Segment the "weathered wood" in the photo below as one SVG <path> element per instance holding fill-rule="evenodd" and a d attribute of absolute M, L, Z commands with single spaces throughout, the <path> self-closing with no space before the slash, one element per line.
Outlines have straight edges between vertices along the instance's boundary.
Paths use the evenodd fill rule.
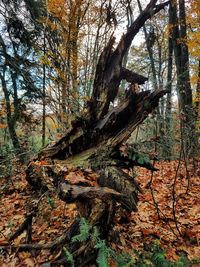
<path fill-rule="evenodd" d="M 125 126 L 120 130 L 122 131 L 117 131 L 116 134 L 107 141 L 107 145 L 111 145 L 111 143 L 113 147 L 118 145 L 128 140 L 132 133 L 137 127 L 139 125 L 143 122 L 154 109 L 158 106 L 159 100 L 159 99 L 167 93 L 167 91 L 163 90 L 159 91 L 156 91 L 152 93 L 146 91 L 138 94 L 137 99 L 134 104 L 134 109 L 132 109 L 132 113 L 130 117 L 131 118 L 126 118 L 126 126 Z"/>
<path fill-rule="evenodd" d="M 141 188 L 140 188 L 138 183 L 134 180 L 134 178 L 130 176 L 126 173 L 120 169 L 116 167 L 108 167 L 103 171 L 102 171 L 100 176 L 98 179 L 98 183 L 102 186 L 104 186 L 115 189 L 117 192 L 121 192 L 123 193 L 118 200 L 118 202 L 122 204 L 123 207 L 129 211 L 137 211 L 137 207 L 138 197 L 137 199 L 138 192 L 142 192 Z"/>
<path fill-rule="evenodd" d="M 141 85 L 145 83 L 147 80 L 148 82 L 148 78 L 138 74 L 132 71 L 122 67 L 121 70 L 121 75 L 122 79 L 126 80 L 128 82 L 133 84 L 137 84 Z"/>
<path fill-rule="evenodd" d="M 61 200 L 65 201 L 67 203 L 71 203 L 76 201 L 77 200 L 81 201 L 82 199 L 83 201 L 85 200 L 98 198 L 105 201 L 108 201 L 112 199 L 118 199 L 123 195 L 118 192 L 112 189 L 105 187 L 98 187 L 100 188 L 92 187 L 88 187 L 82 186 L 72 185 L 65 183 L 61 183 L 58 188 L 58 194 Z"/>
<path fill-rule="evenodd" d="M 130 136 L 136 127 L 140 124 L 147 118 L 148 114 L 152 112 L 158 104 L 160 98 L 167 92 L 163 90 L 151 93 L 150 91 L 135 93 L 126 98 L 116 107 L 111 110 L 106 116 L 95 123 L 92 127 L 87 128 L 86 123 L 80 121 L 81 126 L 76 127 L 70 132 L 56 143 L 51 146 L 44 149 L 39 153 L 39 158 L 65 159 L 69 158 L 74 155 L 86 150 L 90 153 L 88 149 L 97 149 L 97 146 L 101 146 L 105 145 L 114 147 L 127 140 Z"/>

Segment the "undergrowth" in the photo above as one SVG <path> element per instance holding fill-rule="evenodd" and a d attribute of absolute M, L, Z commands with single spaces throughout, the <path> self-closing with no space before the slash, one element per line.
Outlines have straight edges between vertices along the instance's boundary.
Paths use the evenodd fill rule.
<path fill-rule="evenodd" d="M 72 238 L 72 242 L 85 242 L 90 239 L 94 244 L 94 246 L 98 251 L 96 262 L 99 267 L 109 267 L 109 264 L 111 261 L 115 263 L 117 267 L 189 267 L 194 265 L 192 264 L 197 264 L 197 260 L 192 262 L 187 259 L 186 255 L 180 254 L 178 261 L 171 261 L 166 258 L 166 251 L 160 248 L 159 244 L 155 242 L 150 245 L 146 246 L 145 251 L 141 252 L 134 250 L 128 254 L 124 252 L 119 254 L 106 244 L 106 241 L 100 238 L 100 234 L 97 227 L 92 227 L 85 218 L 81 218 L 80 225 L 80 233 Z M 64 247 L 64 253 L 66 257 L 68 263 L 73 267 L 75 266 L 73 255 Z"/>

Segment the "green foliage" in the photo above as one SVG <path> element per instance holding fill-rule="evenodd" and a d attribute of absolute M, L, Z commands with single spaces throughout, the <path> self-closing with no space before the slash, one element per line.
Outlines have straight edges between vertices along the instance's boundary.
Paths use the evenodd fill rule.
<path fill-rule="evenodd" d="M 152 260 L 155 266 L 165 267 L 169 266 L 169 262 L 166 260 L 165 255 L 163 251 L 159 252 L 158 252 L 153 255 Z"/>
<path fill-rule="evenodd" d="M 52 209 L 56 208 L 55 207 L 55 203 L 54 199 L 49 196 L 47 196 L 47 201 L 51 208 Z"/>
<path fill-rule="evenodd" d="M 191 266 L 189 261 L 185 255 L 181 255 L 178 261 L 174 262 L 167 259 L 165 255 L 166 252 L 160 248 L 159 244 L 155 243 L 148 245 L 144 251 L 140 252 L 134 250 L 129 254 L 123 252 L 119 254 L 117 253 L 106 244 L 106 241 L 100 238 L 100 234 L 97 227 L 93 227 L 89 223 L 85 218 L 81 218 L 80 223 L 80 233 L 72 238 L 72 242 L 85 242 L 90 238 L 94 244 L 94 248 L 98 250 L 97 260 L 96 261 L 99 267 L 109 267 L 109 259 L 111 259 L 115 262 L 118 267 L 187 267 Z M 67 260 L 72 267 L 75 266 L 73 255 L 65 248 L 63 248 Z"/>
<path fill-rule="evenodd" d="M 114 253 L 109 247 L 107 247 L 105 240 L 100 239 L 99 235 L 100 235 L 99 231 L 98 231 L 97 227 L 92 228 L 88 221 L 84 218 L 81 218 L 80 223 L 80 234 L 75 236 L 72 238 L 72 242 L 86 242 L 90 237 L 92 241 L 95 245 L 93 246 L 98 250 L 97 263 L 99 267 L 108 267 L 108 260 L 111 254 L 111 252 Z M 90 230 L 92 229 L 93 231 Z"/>
<path fill-rule="evenodd" d="M 153 266 L 160 267 L 187 267 L 189 266 L 189 262 L 186 256 L 185 255 L 181 255 L 178 261 L 175 262 L 167 260 L 165 256 L 165 251 L 161 249 L 158 245 L 154 243 L 152 246 L 152 255 L 150 259 L 153 264 Z"/>
<path fill-rule="evenodd" d="M 125 267 L 134 267 L 135 265 L 135 258 L 130 255 L 126 253 L 122 252 L 122 253 L 117 255 L 115 252 L 112 256 L 116 263 L 118 267 L 122 266 Z"/>
<path fill-rule="evenodd" d="M 75 266 L 73 256 L 64 246 L 63 248 L 64 254 L 68 263 L 69 263 L 71 267 L 74 267 Z"/>
<path fill-rule="evenodd" d="M 91 226 L 85 218 L 81 218 L 80 225 L 80 234 L 75 236 L 72 238 L 72 242 L 83 242 L 87 240 L 90 236 L 90 231 L 92 227 Z"/>
<path fill-rule="evenodd" d="M 138 157 L 137 162 L 142 165 L 145 164 L 150 163 L 150 159 L 146 156 L 141 155 L 141 156 Z"/>
<path fill-rule="evenodd" d="M 135 149 L 135 148 L 130 145 L 128 145 L 125 149 L 124 151 L 120 151 L 120 156 L 124 158 L 128 157 L 129 162 L 130 161 L 133 161 L 137 163 L 142 165 L 144 164 L 148 164 L 150 163 L 150 159 L 146 154 L 142 153 L 138 153 Z"/>
<path fill-rule="evenodd" d="M 97 259 L 96 261 L 99 267 L 108 267 L 109 265 L 108 266 L 108 261 L 110 254 L 110 250 L 107 246 L 105 242 L 105 240 L 102 240 L 99 238 L 96 240 L 97 242 L 95 246 L 98 250 L 98 254 Z"/>

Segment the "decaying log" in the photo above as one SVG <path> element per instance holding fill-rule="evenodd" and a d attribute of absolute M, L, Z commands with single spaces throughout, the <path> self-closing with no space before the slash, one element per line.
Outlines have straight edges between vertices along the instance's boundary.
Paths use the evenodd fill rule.
<path fill-rule="evenodd" d="M 0 247 L 0 250 L 4 251 L 5 250 L 9 250 L 7 251 L 14 250 L 22 251 L 27 250 L 36 250 L 49 249 L 53 251 L 53 250 L 59 246 L 62 246 L 67 244 L 76 233 L 77 235 L 79 228 L 80 218 L 76 219 L 75 220 L 68 230 L 65 231 L 64 234 L 57 238 L 52 242 L 47 243 L 43 244 L 32 243 L 24 244 L 13 245 L 6 243 L 3 246 L 3 243 Z M 12 240 L 14 239 L 13 237 Z"/>
<path fill-rule="evenodd" d="M 98 121 L 92 125 L 92 128 L 88 128 L 88 124 L 80 121 L 80 126 L 76 127 L 68 133 L 56 143 L 51 146 L 44 149 L 40 152 L 39 157 L 41 159 L 47 158 L 58 159 L 63 159 L 63 160 L 83 151 L 92 148 L 102 147 L 103 143 L 108 146 L 108 145 L 114 147 L 127 140 L 130 136 L 136 127 L 143 122 L 152 111 L 158 106 L 159 100 L 167 91 L 161 90 L 163 91 L 152 92 L 148 91 L 132 94 L 128 99 L 124 99 L 118 106 L 114 108 L 103 118 Z"/>

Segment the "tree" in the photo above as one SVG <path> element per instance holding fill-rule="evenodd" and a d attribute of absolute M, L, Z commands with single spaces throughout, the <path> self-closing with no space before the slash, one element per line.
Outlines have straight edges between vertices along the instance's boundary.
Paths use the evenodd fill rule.
<path fill-rule="evenodd" d="M 174 70 L 172 62 L 172 42 L 170 28 L 171 30 L 171 22 L 168 21 L 168 13 L 160 12 L 157 16 L 146 22 L 143 28 L 144 37 L 144 41 L 137 47 L 132 48 L 132 52 L 133 56 L 129 64 L 132 64 L 132 66 L 137 66 L 140 59 L 146 57 L 142 61 L 142 65 L 140 64 L 137 68 L 144 70 L 149 73 L 149 81 L 148 86 L 154 90 L 158 90 L 158 88 L 166 87 L 169 92 L 166 97 L 162 98 L 156 111 L 152 117 L 149 121 L 153 127 L 145 126 L 149 129 L 144 134 L 150 139 L 149 135 L 154 134 L 152 135 L 157 136 L 156 148 L 158 153 L 160 157 L 165 158 L 170 158 L 170 147 L 172 143 L 171 114 L 172 99 L 171 98 L 172 85 L 174 77 Z M 140 1 L 137 1 L 141 13 L 142 7 Z M 155 142 L 151 142 L 154 148 Z M 134 55 L 137 53 L 138 57 Z"/>
<path fill-rule="evenodd" d="M 169 23 L 168 44 L 168 54 L 167 73 L 167 84 L 166 88 L 168 92 L 167 96 L 166 105 L 166 135 L 169 138 L 171 137 L 171 133 L 172 115 L 172 84 L 173 66 L 173 46 L 172 35 L 170 31 L 170 28 L 172 24 L 172 18 L 170 12 L 169 13 Z M 172 150 L 171 143 L 170 145 L 171 141 L 172 140 L 168 139 L 168 141 L 166 145 L 167 146 L 166 153 L 168 159 L 170 159 Z"/>
<path fill-rule="evenodd" d="M 108 11 L 108 7 L 105 1 L 60 1 L 48 0 L 47 13 L 41 20 L 42 23 L 46 23 L 46 56 L 41 60 L 50 71 L 50 75 L 47 76 L 50 81 L 50 92 L 47 96 L 47 100 L 51 107 L 55 112 L 64 129 L 68 128 L 71 118 L 74 114 L 79 113 L 85 105 L 91 93 L 91 89 L 94 78 L 95 66 L 100 52 L 110 36 L 112 31 L 112 23 L 108 25 L 107 15 Z M 100 15 L 96 17 L 97 12 Z M 62 5 L 62 11 L 60 8 Z"/>
<path fill-rule="evenodd" d="M 199 106 L 200 86 L 199 80 L 200 78 L 200 59 L 199 48 L 200 42 L 199 44 L 200 36 L 199 30 L 200 22 L 200 11 L 199 4 L 200 4 L 199 0 L 191 0 L 190 2 L 189 0 L 189 5 L 187 8 L 187 21 L 189 26 L 188 33 L 188 38 L 187 42 L 191 58 L 191 62 L 190 66 L 191 70 L 191 81 L 192 85 L 196 86 L 196 93 L 194 97 L 194 101 L 196 117 L 196 129 L 198 133 L 199 131 Z"/>
<path fill-rule="evenodd" d="M 192 92 L 190 83 L 189 64 L 189 55 L 187 41 L 187 27 L 185 9 L 185 0 L 180 0 L 178 6 L 176 1 L 170 2 L 170 14 L 173 25 L 172 33 L 173 47 L 174 51 L 176 68 L 177 78 L 177 84 L 179 100 L 179 108 L 180 116 L 183 132 L 184 150 L 189 152 L 189 151 L 193 150 L 195 142 L 191 140 L 195 140 L 194 135 L 195 137 L 194 130 L 194 115 L 192 101 Z"/>
<path fill-rule="evenodd" d="M 0 77 L 3 91 L 6 103 L 7 115 L 7 122 L 10 136 L 16 154 L 23 152 L 23 148 L 16 131 L 17 123 L 21 122 L 25 119 L 26 103 L 27 99 L 35 100 L 41 97 L 41 92 L 39 88 L 40 81 L 37 77 L 38 70 L 39 68 L 37 63 L 36 56 L 33 49 L 33 45 L 39 33 L 39 28 L 35 21 L 33 22 L 32 18 L 36 19 L 39 14 L 38 10 L 35 5 L 35 1 L 32 0 L 28 1 L 5 1 L 1 0 L 1 10 L 2 22 L 0 40 L 0 55 L 1 59 L 0 72 Z M 26 15 L 26 21 L 20 15 L 20 11 L 21 7 Z"/>

